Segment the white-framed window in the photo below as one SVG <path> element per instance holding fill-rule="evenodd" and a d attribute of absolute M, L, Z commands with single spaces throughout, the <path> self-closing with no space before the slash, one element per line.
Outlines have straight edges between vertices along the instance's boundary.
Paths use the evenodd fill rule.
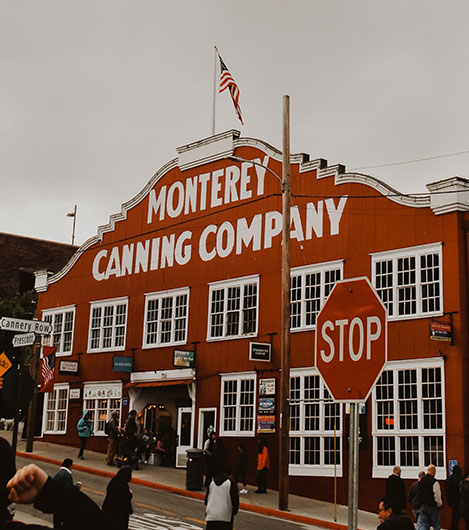
<path fill-rule="evenodd" d="M 45 410 L 44 425 L 44 432 L 48 434 L 66 434 L 69 397 L 69 383 L 64 384 L 58 384 L 54 385 L 54 392 L 46 393 L 45 397 L 44 412 Z"/>
<path fill-rule="evenodd" d="M 56 355 L 59 356 L 71 355 L 73 346 L 73 338 L 75 314 L 75 306 L 67 306 L 67 307 L 45 310 L 42 311 L 42 320 L 52 325 L 52 334 L 48 336 L 49 344 L 56 348 Z M 44 337 L 44 344 L 47 340 L 47 337 Z"/>
<path fill-rule="evenodd" d="M 148 294 L 145 297 L 145 314 L 143 340 L 143 347 L 146 348 L 172 345 L 185 344 L 187 340 L 188 314 L 189 308 L 189 288 L 184 288 L 175 290 Z"/>
<path fill-rule="evenodd" d="M 373 283 L 388 311 L 389 320 L 441 314 L 443 309 L 442 260 L 442 247 L 441 243 L 425 245 L 372 254 L 372 277 Z"/>
<path fill-rule="evenodd" d="M 255 372 L 245 372 L 247 373 L 225 374 L 221 375 L 221 390 L 220 407 L 221 411 L 220 432 L 221 436 L 253 436 L 255 432 L 255 414 L 256 382 L 257 380 Z"/>
<path fill-rule="evenodd" d="M 342 405 L 333 401 L 320 375 L 315 369 L 309 368 L 305 369 L 292 369 L 290 375 L 290 432 L 289 471 L 290 475 L 304 475 L 333 476 L 335 467 L 338 476 L 342 476 Z"/>
<path fill-rule="evenodd" d="M 445 467 L 445 439 L 444 368 L 443 359 L 421 359 L 410 361 L 389 361 L 373 391 L 372 424 L 373 446 L 373 477 L 386 477 L 392 472 L 392 468 L 396 465 L 401 466 L 403 478 L 414 478 L 420 470 L 433 463 L 439 469 L 439 477 L 442 478 Z"/>
<path fill-rule="evenodd" d="M 334 261 L 332 262 L 305 266 L 292 269 L 291 273 L 290 292 L 290 326 L 291 330 L 298 330 L 314 328 L 316 323 L 316 317 L 336 282 L 342 279 L 343 275 L 343 261 Z"/>
<path fill-rule="evenodd" d="M 125 349 L 128 298 L 120 298 L 116 299 L 95 302 L 91 302 L 90 313 L 90 321 L 88 347 L 88 352 L 123 350 Z"/>
<path fill-rule="evenodd" d="M 105 436 L 104 426 L 107 421 L 111 418 L 112 412 L 116 411 L 118 414 L 118 423 L 120 426 L 122 393 L 122 383 L 104 383 L 97 383 L 85 384 L 83 389 L 84 405 L 84 410 L 88 410 L 90 414 L 90 419 L 92 422 L 94 434 Z"/>
<path fill-rule="evenodd" d="M 259 288 L 259 275 L 220 282 L 210 284 L 209 293 L 209 309 L 207 338 L 212 340 L 228 338 L 233 338 L 257 335 L 258 323 Z"/>

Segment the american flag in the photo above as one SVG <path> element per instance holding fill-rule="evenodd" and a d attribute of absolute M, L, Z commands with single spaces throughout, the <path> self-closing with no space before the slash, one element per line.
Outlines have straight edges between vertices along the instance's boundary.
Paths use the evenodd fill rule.
<path fill-rule="evenodd" d="M 56 357 L 55 353 L 56 349 L 55 347 L 47 346 L 43 346 L 43 357 L 41 361 L 41 371 L 42 381 L 41 392 L 53 392 L 53 386 L 54 372 Z"/>
<path fill-rule="evenodd" d="M 236 83 L 219 53 L 218 55 L 220 62 L 220 66 L 221 70 L 220 75 L 220 84 L 219 93 L 223 92 L 224 90 L 228 88 L 230 92 L 233 103 L 238 117 L 241 123 L 244 124 L 242 117 L 241 110 L 239 104 L 239 98 L 240 92 L 238 87 Z"/>

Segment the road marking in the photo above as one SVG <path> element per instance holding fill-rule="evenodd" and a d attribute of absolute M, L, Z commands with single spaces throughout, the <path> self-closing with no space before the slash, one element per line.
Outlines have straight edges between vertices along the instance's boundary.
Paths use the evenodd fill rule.
<path fill-rule="evenodd" d="M 131 515 L 129 521 L 129 529 L 134 530 L 199 530 L 204 527 L 193 525 L 189 523 L 165 516 L 151 513 L 146 513 L 142 515 Z M 203 521 L 199 522 L 203 525 Z"/>

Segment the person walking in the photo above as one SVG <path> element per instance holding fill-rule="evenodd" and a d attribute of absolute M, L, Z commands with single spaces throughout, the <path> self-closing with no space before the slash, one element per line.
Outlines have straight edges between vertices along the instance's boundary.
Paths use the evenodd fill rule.
<path fill-rule="evenodd" d="M 459 465 L 455 465 L 450 475 L 446 480 L 444 489 L 447 501 L 448 506 L 452 509 L 451 530 L 458 530 L 459 515 L 460 493 L 460 484 L 463 472 L 461 467 Z"/>
<path fill-rule="evenodd" d="M 238 443 L 238 457 L 237 464 L 234 477 L 234 481 L 236 484 L 241 480 L 244 487 L 238 492 L 242 494 L 247 494 L 248 492 L 246 479 L 246 475 L 248 463 L 248 454 L 246 449 L 243 443 Z"/>
<path fill-rule="evenodd" d="M 255 493 L 261 494 L 267 492 L 267 472 L 270 468 L 270 460 L 269 451 L 265 439 L 261 438 L 259 442 L 257 460 L 257 471 L 256 476 L 258 488 Z"/>
<path fill-rule="evenodd" d="M 129 486 L 132 476 L 132 470 L 130 466 L 123 466 L 117 473 L 108 484 L 106 496 L 102 508 L 103 512 L 107 520 L 109 528 L 116 530 L 128 530 L 129 517 L 133 512 L 131 500 L 132 498 L 132 493 Z"/>
<path fill-rule="evenodd" d="M 385 488 L 385 497 L 391 504 L 393 509 L 393 513 L 396 514 L 401 512 L 406 509 L 407 505 L 406 491 L 404 482 L 400 475 L 401 475 L 401 468 L 398 466 L 394 466 L 392 474 L 386 479 Z"/>
<path fill-rule="evenodd" d="M 380 523 L 377 528 L 377 530 L 414 530 L 414 526 L 410 518 L 401 512 L 395 513 L 393 510 L 392 504 L 390 500 L 385 497 L 380 500 L 378 508 L 378 516 Z"/>
<path fill-rule="evenodd" d="M 108 441 L 106 457 L 106 464 L 109 466 L 115 466 L 114 459 L 117 453 L 118 447 L 118 441 L 120 434 L 120 432 L 118 420 L 119 416 L 117 411 L 113 411 L 111 417 L 111 419 L 107 422 L 106 427 L 106 432 L 108 436 Z"/>
<path fill-rule="evenodd" d="M 212 480 L 207 490 L 205 498 L 206 512 L 205 518 L 207 530 L 232 530 L 234 518 L 238 511 L 239 505 L 239 496 L 237 486 L 228 476 L 231 470 L 227 469 L 222 473 L 217 474 Z"/>
<path fill-rule="evenodd" d="M 130 464 L 133 469 L 139 470 L 137 453 L 138 443 L 139 426 L 136 419 L 137 417 L 137 410 L 131 410 L 127 419 L 124 426 L 125 441 L 123 445 L 124 445 L 124 456 Z"/>
<path fill-rule="evenodd" d="M 78 459 L 84 460 L 84 456 L 83 456 L 87 441 L 89 437 L 93 435 L 93 428 L 92 423 L 90 417 L 90 413 L 88 410 L 84 410 L 82 418 L 78 422 L 77 427 L 78 435 L 80 439 L 80 448 L 78 456 Z"/>
<path fill-rule="evenodd" d="M 461 481 L 460 486 L 460 497 L 459 514 L 461 518 L 465 521 L 465 526 L 467 530 L 469 529 L 469 473 L 465 473 Z"/>
<path fill-rule="evenodd" d="M 53 479 L 64 488 L 67 488 L 79 490 L 81 486 L 81 483 L 74 484 L 71 470 L 73 465 L 73 460 L 69 458 L 65 458 L 58 472 L 54 475 Z M 63 518 L 58 514 L 54 513 L 53 518 L 53 525 L 54 529 L 61 529 L 65 527 Z"/>
<path fill-rule="evenodd" d="M 417 530 L 428 530 L 431 526 L 435 530 L 441 530 L 440 519 L 440 509 L 442 505 L 442 501 L 440 485 L 435 478 L 436 472 L 436 467 L 432 464 L 427 467 L 427 472 L 424 477 L 420 480 L 418 487 L 419 492 L 418 497 L 420 505 L 420 509 L 417 524 Z"/>
<path fill-rule="evenodd" d="M 413 483 L 412 484 L 409 489 L 408 496 L 408 500 L 411 505 L 412 512 L 416 520 L 418 519 L 418 514 L 420 506 L 418 498 L 418 485 L 421 478 L 425 475 L 425 471 L 420 471 L 418 475 L 418 480 Z"/>
<path fill-rule="evenodd" d="M 11 447 L 8 441 L 1 437 L 0 438 L 0 527 L 1 529 L 4 522 L 12 520 L 12 514 L 9 508 L 12 502 L 8 498 L 8 491 L 6 486 L 9 481 L 16 473 L 16 469 L 14 455 Z"/>

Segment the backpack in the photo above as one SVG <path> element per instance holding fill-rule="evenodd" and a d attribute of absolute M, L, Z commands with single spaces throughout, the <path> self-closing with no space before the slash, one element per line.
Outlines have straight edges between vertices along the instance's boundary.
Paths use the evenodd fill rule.
<path fill-rule="evenodd" d="M 106 422 L 104 427 L 104 431 L 106 435 L 109 435 L 111 431 L 110 422 L 112 420 L 110 420 Z"/>

